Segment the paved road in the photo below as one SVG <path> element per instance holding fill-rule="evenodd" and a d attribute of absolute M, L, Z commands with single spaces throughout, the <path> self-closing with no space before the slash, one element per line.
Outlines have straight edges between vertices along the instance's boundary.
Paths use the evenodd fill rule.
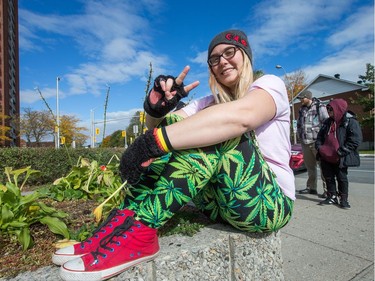
<path fill-rule="evenodd" d="M 315 195 L 298 195 L 295 205 L 294 216 L 291 221 L 282 231 L 282 251 L 284 263 L 284 273 L 286 281 L 299 281 L 303 280 L 316 281 L 374 281 L 374 184 L 373 183 L 359 183 L 351 182 L 349 189 L 349 201 L 352 207 L 350 210 L 344 210 L 336 206 L 321 206 L 317 204 L 322 200 Z M 297 189 L 304 188 L 307 177 L 299 175 L 296 179 Z"/>

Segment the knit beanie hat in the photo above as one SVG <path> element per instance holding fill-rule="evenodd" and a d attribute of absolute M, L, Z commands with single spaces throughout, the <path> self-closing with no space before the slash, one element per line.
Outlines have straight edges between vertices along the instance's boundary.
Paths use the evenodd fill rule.
<path fill-rule="evenodd" d="M 310 100 L 312 100 L 312 95 L 311 91 L 307 90 L 304 91 L 296 98 L 301 100 L 305 98 L 306 98 Z"/>
<path fill-rule="evenodd" d="M 248 39 L 245 33 L 239 30 L 229 30 L 222 32 L 215 36 L 212 40 L 208 48 L 208 60 L 210 56 L 212 51 L 217 45 L 222 44 L 230 44 L 239 47 L 244 50 L 244 51 L 249 58 L 252 63 L 252 52 L 250 46 L 248 42 Z"/>

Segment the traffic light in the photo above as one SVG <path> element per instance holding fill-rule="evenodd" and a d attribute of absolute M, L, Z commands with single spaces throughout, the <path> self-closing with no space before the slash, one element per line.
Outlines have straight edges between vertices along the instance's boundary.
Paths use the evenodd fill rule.
<path fill-rule="evenodd" d="M 144 123 L 145 121 L 145 116 L 144 112 L 140 112 L 139 118 L 141 119 L 139 119 L 141 123 Z"/>
<path fill-rule="evenodd" d="M 65 137 L 61 136 L 63 137 L 60 137 L 60 144 L 65 144 Z"/>
<path fill-rule="evenodd" d="M 100 134 L 100 130 L 101 129 L 97 128 L 95 130 L 96 135 L 99 135 Z"/>
<path fill-rule="evenodd" d="M 126 131 L 124 129 L 122 132 L 122 137 L 126 137 Z"/>

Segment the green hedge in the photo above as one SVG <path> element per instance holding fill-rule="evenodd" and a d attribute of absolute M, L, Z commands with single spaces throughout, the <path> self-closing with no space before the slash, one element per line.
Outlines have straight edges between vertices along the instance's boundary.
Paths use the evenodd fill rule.
<path fill-rule="evenodd" d="M 41 171 L 40 175 L 32 177 L 28 180 L 28 185 L 33 185 L 50 184 L 56 179 L 66 175 L 77 163 L 80 156 L 88 159 L 91 161 L 96 159 L 101 166 L 107 164 L 111 157 L 115 154 L 120 157 L 123 151 L 121 148 L 96 148 L 92 149 L 86 148 L 75 149 L 69 148 L 63 148 L 59 149 L 51 148 L 0 148 L 0 183 L 5 183 L 6 179 L 4 172 L 4 167 L 11 167 L 14 169 L 24 168 L 30 165 L 32 169 Z"/>

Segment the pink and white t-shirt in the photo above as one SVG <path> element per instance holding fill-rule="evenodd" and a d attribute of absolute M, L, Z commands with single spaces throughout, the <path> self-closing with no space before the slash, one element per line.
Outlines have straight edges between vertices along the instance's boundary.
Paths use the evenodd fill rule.
<path fill-rule="evenodd" d="M 271 95 L 275 102 L 276 108 L 276 114 L 274 118 L 256 129 L 255 132 L 258 142 L 259 148 L 270 167 L 276 175 L 276 180 L 285 195 L 295 201 L 295 185 L 293 172 L 289 165 L 289 161 L 291 156 L 290 131 L 290 110 L 288 98 L 284 83 L 279 77 L 272 75 L 265 75 L 253 82 L 248 93 L 251 94 L 251 90 L 259 88 L 265 90 Z M 207 96 L 192 102 L 182 109 L 189 116 L 193 115 L 199 111 L 214 103 L 214 96 Z"/>

